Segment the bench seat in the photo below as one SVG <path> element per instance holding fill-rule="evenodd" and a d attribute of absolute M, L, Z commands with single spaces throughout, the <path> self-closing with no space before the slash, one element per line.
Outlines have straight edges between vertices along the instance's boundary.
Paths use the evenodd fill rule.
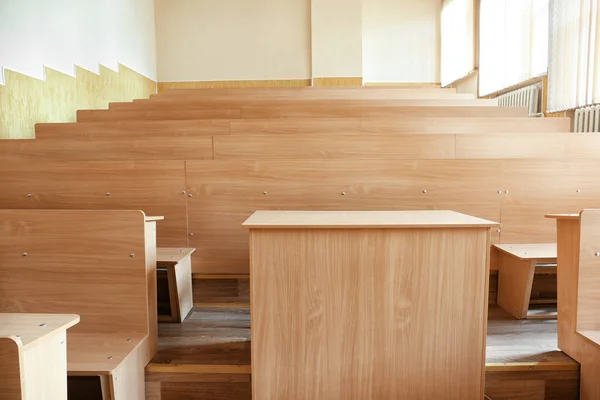
<path fill-rule="evenodd" d="M 504 309 L 518 319 L 527 318 L 534 276 L 536 273 L 551 273 L 556 271 L 555 267 L 557 260 L 557 247 L 555 243 L 545 243 L 541 244 L 497 244 L 493 245 L 498 272 L 498 304 Z M 536 314 L 536 318 L 541 317 Z"/>
<path fill-rule="evenodd" d="M 144 345 L 148 335 L 105 334 L 73 333 L 69 335 L 67 365 L 69 375 L 109 375 L 114 373 L 125 359 L 136 351 L 137 348 Z"/>
<path fill-rule="evenodd" d="M 168 303 L 168 314 L 159 313 L 158 322 L 182 322 L 187 316 L 193 307 L 192 271 L 191 264 L 191 256 L 197 250 L 194 248 L 157 248 L 157 275 L 166 272 L 168 299 L 164 299 L 159 294 L 159 303 Z"/>

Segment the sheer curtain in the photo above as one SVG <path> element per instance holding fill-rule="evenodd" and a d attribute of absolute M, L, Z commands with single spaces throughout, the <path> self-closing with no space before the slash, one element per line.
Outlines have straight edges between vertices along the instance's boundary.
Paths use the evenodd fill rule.
<path fill-rule="evenodd" d="M 474 20 L 474 0 L 444 0 L 442 4 L 441 23 L 441 82 L 442 86 L 447 86 L 455 81 L 464 77 L 474 70 L 475 63 Z"/>
<path fill-rule="evenodd" d="M 600 45 L 598 13 L 599 0 L 552 0 L 550 4 L 550 18 L 548 84 L 548 111 L 553 112 L 576 108 L 600 102 L 600 73 L 598 69 L 600 65 Z"/>
<path fill-rule="evenodd" d="M 480 7 L 480 25 L 479 95 L 484 96 L 502 90 L 519 83 L 546 73 L 548 60 L 548 18 L 549 0 L 481 0 Z"/>

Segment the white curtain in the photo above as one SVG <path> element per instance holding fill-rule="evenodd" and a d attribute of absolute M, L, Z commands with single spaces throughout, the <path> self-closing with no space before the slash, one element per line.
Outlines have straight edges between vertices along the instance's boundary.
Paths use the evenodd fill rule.
<path fill-rule="evenodd" d="M 484 96 L 502 90 L 532 78 L 546 74 L 548 61 L 548 18 L 549 0 L 481 0 L 480 9 L 479 40 L 480 44 L 479 77 L 479 95 Z"/>
<path fill-rule="evenodd" d="M 588 105 L 600 103 L 600 46 L 600 37 L 598 16 L 599 8 L 599 0 L 551 0 L 550 5 L 549 61 L 548 72 L 548 111 L 553 112 L 576 108 Z"/>
<path fill-rule="evenodd" d="M 474 47 L 475 49 L 474 36 L 474 0 L 444 0 L 442 4 L 441 21 L 441 85 L 446 86 L 466 76 L 474 70 L 475 62 Z"/>

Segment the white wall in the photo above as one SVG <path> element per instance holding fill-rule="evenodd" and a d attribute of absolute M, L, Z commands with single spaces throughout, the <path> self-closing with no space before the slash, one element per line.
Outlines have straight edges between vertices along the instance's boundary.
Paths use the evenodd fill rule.
<path fill-rule="evenodd" d="M 362 77 L 362 0 L 311 0 L 312 30 L 312 71 L 313 77 Z"/>
<path fill-rule="evenodd" d="M 364 0 L 362 29 L 363 35 L 363 70 L 365 82 L 440 82 L 440 28 L 441 0 Z"/>
<path fill-rule="evenodd" d="M 76 64 L 98 74 L 100 64 L 115 70 L 120 63 L 151 79 L 156 81 L 156 50 L 153 0 L 0 0 L 0 68 L 4 67 L 40 79 L 44 79 L 44 65 L 73 76 Z"/>
<path fill-rule="evenodd" d="M 158 65 L 158 79 L 163 82 L 186 81 L 240 80 L 305 79 L 311 78 L 311 47 L 310 0 L 155 0 Z"/>

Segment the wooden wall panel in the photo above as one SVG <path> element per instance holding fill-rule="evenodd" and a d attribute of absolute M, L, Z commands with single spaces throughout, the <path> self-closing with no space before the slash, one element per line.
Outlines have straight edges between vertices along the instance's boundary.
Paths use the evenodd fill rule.
<path fill-rule="evenodd" d="M 311 85 L 311 79 L 296 79 L 294 80 L 244 80 L 222 81 L 203 81 L 181 82 L 158 82 L 158 92 L 161 93 L 172 90 L 223 88 L 255 88 L 300 87 L 306 87 Z"/>
<path fill-rule="evenodd" d="M 265 135 L 223 136 L 214 138 L 214 159 L 229 160 L 244 159 L 281 160 L 336 159 L 446 159 L 455 157 L 455 135 L 379 135 L 375 140 L 367 135 L 328 135 L 310 134 L 294 136 L 290 135 Z"/>
<path fill-rule="evenodd" d="M 147 121 L 90 122 L 85 124 L 73 123 L 35 124 L 36 139 L 95 139 L 104 137 L 125 136 L 132 138 L 142 138 L 165 135 L 178 136 L 217 135 L 224 135 L 229 134 L 229 120 L 213 120 L 208 119 L 204 120 Z"/>
<path fill-rule="evenodd" d="M 248 273 L 248 234 L 240 225 L 251 214 L 258 209 L 337 210 L 392 210 L 447 209 L 499 222 L 501 197 L 498 193 L 501 177 L 501 163 L 497 161 L 424 160 L 420 161 L 376 160 L 331 160 L 327 161 L 191 161 L 186 163 L 187 177 L 188 203 L 189 246 L 197 249 L 193 263 L 194 272 L 211 273 Z M 494 231 L 493 240 L 498 242 L 498 233 Z"/>
<path fill-rule="evenodd" d="M 88 107 L 97 108 L 107 108 L 110 101 L 130 101 L 134 98 L 147 98 L 152 93 L 156 93 L 156 83 L 124 66 L 119 65 L 119 73 L 100 65 L 100 74 L 95 74 L 79 67 L 75 67 L 76 73 L 74 77 L 46 68 L 46 81 L 42 81 L 5 69 L 5 78 L 6 86 L 0 86 L 0 104 L 2 104 L 2 113 L 0 113 L 0 139 L 11 138 L 34 138 L 34 124 L 44 122 L 75 122 L 75 113 L 78 108 Z"/>
<path fill-rule="evenodd" d="M 156 121 L 167 120 L 214 119 L 220 119 L 239 118 L 241 114 L 239 109 L 202 109 L 198 110 L 192 109 L 187 110 L 159 110 L 155 111 L 119 110 L 77 110 L 77 122 L 98 122 L 119 121 L 142 120 Z"/>
<path fill-rule="evenodd" d="M 6 162 L 43 161 L 125 161 L 208 159 L 213 159 L 213 147 L 212 136 L 201 135 L 197 136 L 176 136 L 168 134 L 159 134 L 132 138 L 121 136 L 116 138 L 112 136 L 91 138 L 84 138 L 80 140 L 64 139 L 42 140 L 14 140 L 0 142 L 0 159 Z"/>
<path fill-rule="evenodd" d="M 478 117 L 482 118 L 495 117 L 528 117 L 526 108 L 512 107 L 467 107 L 451 106 L 441 107 L 381 106 L 343 106 L 331 107 L 319 106 L 313 103 L 308 107 L 299 108 L 295 106 L 289 106 L 284 103 L 276 107 L 244 106 L 241 111 L 242 118 L 297 118 L 318 117 L 337 118 L 394 117 L 398 118 L 411 117 Z"/>
<path fill-rule="evenodd" d="M 456 158 L 546 158 L 555 159 L 560 158 L 567 159 L 596 158 L 600 152 L 600 136 L 596 134 L 572 134 L 568 135 L 557 133 L 539 133 L 528 135 L 523 135 L 519 133 L 495 133 L 497 134 L 474 135 L 456 135 Z"/>
<path fill-rule="evenodd" d="M 555 221 L 544 218 L 545 214 L 568 213 L 576 213 L 585 208 L 600 208 L 600 175 L 596 172 L 600 170 L 600 162 L 591 160 L 587 161 L 575 160 L 509 160 L 504 162 L 503 168 L 502 189 L 509 192 L 502 194 L 502 226 L 501 243 L 551 243 L 556 241 Z"/>
<path fill-rule="evenodd" d="M 405 118 L 336 118 L 263 119 L 242 120 L 238 119 L 230 121 L 231 135 L 252 134 L 334 134 L 349 133 L 376 134 L 405 133 L 436 134 L 487 133 L 485 134 L 516 132 L 530 133 L 541 132 L 569 132 L 570 119 L 564 118 L 547 119 L 537 118 L 448 118 L 427 117 L 421 118 L 407 117 Z"/>
<path fill-rule="evenodd" d="M 313 78 L 313 86 L 322 86 L 326 87 L 337 86 L 362 86 L 363 82 L 362 77 L 322 77 L 320 78 Z"/>
<path fill-rule="evenodd" d="M 148 320 L 144 232 L 144 214 L 138 211 L 41 210 L 0 210 L 0 274 L 4 277 L 0 281 L 0 303 L 2 312 L 76 314 L 81 316 L 81 322 L 68 330 L 71 334 L 90 334 L 128 332 L 148 333 Z"/>
<path fill-rule="evenodd" d="M 187 247 L 186 212 L 185 178 L 184 162 L 170 161 L 151 162 L 38 162 L 0 163 L 0 209 L 129 209 L 142 210 L 148 215 L 163 215 L 166 219 L 157 223 L 158 245 L 165 247 Z"/>

